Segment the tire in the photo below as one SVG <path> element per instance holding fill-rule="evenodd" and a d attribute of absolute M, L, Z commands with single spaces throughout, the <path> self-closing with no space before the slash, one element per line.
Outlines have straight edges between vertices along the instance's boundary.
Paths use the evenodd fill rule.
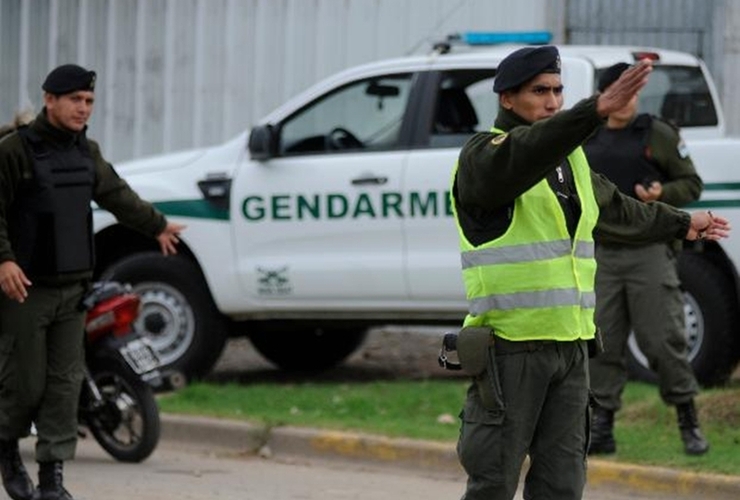
<path fill-rule="evenodd" d="M 343 361 L 361 345 L 368 333 L 364 330 L 360 330 L 341 328 L 324 328 L 316 327 L 308 330 L 270 330 L 251 334 L 250 339 L 255 348 L 267 359 L 282 369 L 288 371 L 301 371 L 312 372 L 321 371 L 334 367 Z"/>
<path fill-rule="evenodd" d="M 698 382 L 703 386 L 710 387 L 725 384 L 730 377 L 737 361 L 733 328 L 736 318 L 737 300 L 732 279 L 718 266 L 702 255 L 688 252 L 683 252 L 679 260 L 679 275 L 684 293 L 684 307 L 689 360 Z M 627 358 L 628 368 L 631 378 L 657 384 L 657 375 L 649 369 L 646 357 L 640 350 L 632 333 L 628 341 Z"/>
<path fill-rule="evenodd" d="M 149 338 L 160 356 L 163 372 L 173 371 L 183 373 L 187 380 L 199 379 L 210 371 L 223 350 L 227 337 L 226 326 L 223 318 L 216 308 L 201 272 L 192 261 L 179 255 L 166 256 L 156 253 L 141 253 L 120 260 L 103 273 L 103 278 L 131 284 L 135 292 L 142 298 L 142 310 L 134 325 L 136 330 Z"/>
<path fill-rule="evenodd" d="M 150 456 L 159 441 L 161 430 L 159 412 L 152 388 L 134 374 L 122 368 L 115 360 L 104 363 L 99 363 L 91 369 L 92 378 L 96 383 L 103 399 L 103 406 L 90 409 L 90 396 L 84 394 L 88 389 L 83 386 L 83 403 L 80 405 L 88 410 L 81 410 L 84 417 L 83 421 L 101 447 L 115 459 L 124 462 L 141 462 Z"/>

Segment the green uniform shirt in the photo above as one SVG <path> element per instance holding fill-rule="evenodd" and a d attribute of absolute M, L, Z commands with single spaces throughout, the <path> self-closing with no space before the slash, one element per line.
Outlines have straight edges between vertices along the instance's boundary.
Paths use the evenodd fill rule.
<path fill-rule="evenodd" d="M 703 189 L 703 183 L 696 170 L 687 148 L 678 131 L 669 124 L 659 119 L 653 118 L 648 141 L 648 153 L 655 162 L 657 167 L 663 174 L 665 179 L 662 183 L 662 193 L 659 201 L 663 202 L 675 207 L 682 207 L 698 199 Z"/>
<path fill-rule="evenodd" d="M 93 199 L 100 207 L 109 211 L 123 224 L 151 237 L 158 235 L 166 226 L 166 218 L 148 202 L 141 199 L 124 180 L 119 177 L 111 165 L 102 157 L 99 146 L 95 141 L 88 140 L 89 148 L 95 167 L 95 179 Z M 33 166 L 32 161 L 18 133 L 13 132 L 0 139 L 0 262 L 16 260 L 8 235 L 8 211 L 14 200 L 19 183 L 33 175 Z M 52 126 L 43 110 L 29 126 L 52 148 L 64 149 L 76 146 L 80 135 Z M 74 276 L 66 275 L 62 281 L 67 281 L 87 277 L 91 273 L 75 273 Z"/>
<path fill-rule="evenodd" d="M 457 177 L 458 199 L 461 207 L 473 221 L 484 223 L 491 214 L 501 210 L 564 162 L 569 153 L 584 142 L 603 122 L 596 111 L 596 96 L 578 102 L 572 109 L 562 111 L 550 118 L 531 124 L 512 112 L 501 108 L 494 124 L 497 128 L 508 132 L 506 139 L 489 132 L 477 133 L 467 142 L 460 153 Z M 592 172 L 592 183 L 600 214 L 595 231 L 615 241 L 637 244 L 665 241 L 686 236 L 690 223 L 690 215 L 662 203 L 645 204 L 625 196 L 605 177 Z"/>

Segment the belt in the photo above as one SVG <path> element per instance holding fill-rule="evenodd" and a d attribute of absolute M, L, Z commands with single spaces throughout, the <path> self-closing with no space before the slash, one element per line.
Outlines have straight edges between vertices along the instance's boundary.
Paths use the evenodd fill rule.
<path fill-rule="evenodd" d="M 577 342 L 581 342 L 582 340 L 566 341 L 544 340 L 511 341 L 494 335 L 494 350 L 496 353 L 507 354 L 512 354 L 524 352 L 533 352 L 556 347 L 559 345 L 571 344 Z"/>

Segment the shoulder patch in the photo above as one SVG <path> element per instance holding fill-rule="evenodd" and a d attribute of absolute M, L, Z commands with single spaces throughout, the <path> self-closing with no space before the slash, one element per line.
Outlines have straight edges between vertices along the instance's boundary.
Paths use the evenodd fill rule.
<path fill-rule="evenodd" d="M 504 133 L 494 137 L 490 142 L 492 143 L 490 144 L 497 146 L 504 142 L 508 136 L 508 133 Z"/>
<path fill-rule="evenodd" d="M 680 139 L 677 146 L 677 150 L 678 154 L 681 159 L 685 159 L 689 157 L 689 151 L 687 146 L 684 140 Z"/>

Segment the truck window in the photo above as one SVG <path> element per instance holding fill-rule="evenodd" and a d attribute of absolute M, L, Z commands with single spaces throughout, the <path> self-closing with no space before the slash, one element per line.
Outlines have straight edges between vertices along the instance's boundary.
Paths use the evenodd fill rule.
<path fill-rule="evenodd" d="M 361 150 L 365 149 L 375 151 L 392 149 L 397 145 L 402 122 L 412 84 L 412 73 L 405 73 L 360 80 L 334 90 L 316 100 L 284 121 L 281 126 L 280 143 L 280 154 L 287 155 L 314 153 L 333 153 L 351 150 Z"/>
<path fill-rule="evenodd" d="M 717 126 L 718 122 L 716 109 L 706 81 L 700 67 L 656 65 L 647 85 L 640 94 L 638 109 L 642 113 L 649 113 L 664 118 L 679 127 Z M 596 82 L 604 69 L 596 71 Z"/>
<path fill-rule="evenodd" d="M 448 71 L 443 73 L 436 95 L 435 109 L 429 141 L 429 146 L 433 148 L 460 147 L 474 132 L 490 130 L 498 108 L 496 96 L 492 92 L 493 78 L 496 70 L 490 69 L 479 70 L 464 70 Z"/>

